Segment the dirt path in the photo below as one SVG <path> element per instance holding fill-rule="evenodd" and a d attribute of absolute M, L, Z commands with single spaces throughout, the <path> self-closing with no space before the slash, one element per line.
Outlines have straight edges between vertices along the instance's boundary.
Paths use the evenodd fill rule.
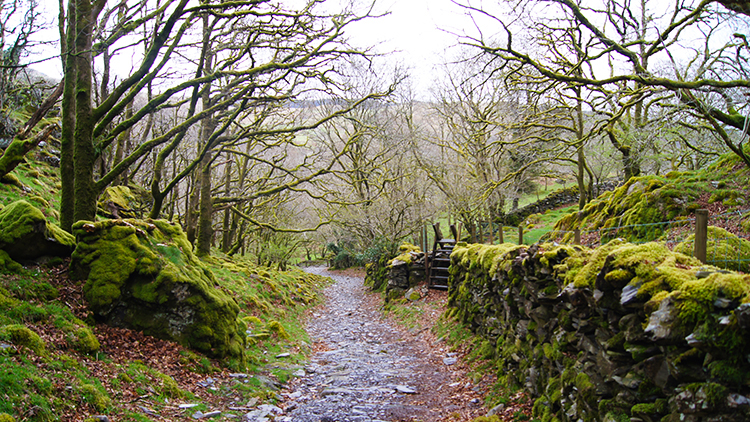
<path fill-rule="evenodd" d="M 443 420 L 460 421 L 484 414 L 479 396 L 465 378 L 454 355 L 443 346 L 427 343 L 425 336 L 407 332 L 383 319 L 371 295 L 366 295 L 362 277 L 330 273 L 323 268 L 315 267 L 307 270 L 333 278 L 337 282 L 326 290 L 327 305 L 315 310 L 309 323 L 308 330 L 316 350 L 305 370 L 305 374 L 292 382 L 284 394 L 288 399 L 284 404 L 286 421 L 301 422 L 437 421 Z"/>

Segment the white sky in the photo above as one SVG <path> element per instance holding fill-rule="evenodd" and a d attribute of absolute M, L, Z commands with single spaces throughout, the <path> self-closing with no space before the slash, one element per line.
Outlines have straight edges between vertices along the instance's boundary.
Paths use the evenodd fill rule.
<path fill-rule="evenodd" d="M 456 53 L 457 35 L 465 31 L 472 32 L 473 23 L 466 15 L 465 11 L 451 0 L 377 0 L 375 14 L 390 13 L 379 18 L 361 21 L 349 27 L 346 33 L 352 44 L 358 47 L 376 46 L 375 51 L 379 53 L 391 53 L 386 57 L 389 63 L 398 64 L 410 70 L 412 85 L 419 97 L 425 98 L 435 77 L 435 67 L 451 59 Z M 41 0 L 40 4 L 52 25 L 41 37 L 48 40 L 57 38 L 57 0 Z M 42 63 L 31 65 L 34 69 L 52 76 L 60 77 L 62 72 L 59 57 Z M 49 48 L 46 58 L 59 52 L 59 47 Z M 290 4 L 299 0 L 281 0 Z M 362 4 L 368 4 L 370 0 L 360 0 Z M 338 0 L 342 3 L 348 3 L 348 0 Z"/>
<path fill-rule="evenodd" d="M 359 22 L 348 30 L 350 41 L 358 46 L 375 45 L 378 53 L 394 52 L 387 58 L 410 69 L 413 85 L 419 95 L 425 95 L 436 75 L 436 67 L 443 63 L 452 59 L 456 54 L 458 39 L 457 35 L 471 29 L 464 27 L 472 24 L 465 11 L 451 0 L 379 0 L 376 13 L 388 10 L 388 15 Z"/>

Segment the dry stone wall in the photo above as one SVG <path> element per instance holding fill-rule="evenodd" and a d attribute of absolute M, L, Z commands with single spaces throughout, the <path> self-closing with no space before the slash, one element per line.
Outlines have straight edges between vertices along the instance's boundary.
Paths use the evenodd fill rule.
<path fill-rule="evenodd" d="M 750 421 L 750 332 L 750 275 L 721 271 L 655 243 L 635 245 L 616 240 L 596 249 L 548 244 L 531 246 L 458 244 L 451 257 L 450 312 L 484 338 L 481 350 L 485 356 L 495 359 L 499 381 L 509 387 L 526 389 L 534 399 L 534 416 L 543 421 Z"/>

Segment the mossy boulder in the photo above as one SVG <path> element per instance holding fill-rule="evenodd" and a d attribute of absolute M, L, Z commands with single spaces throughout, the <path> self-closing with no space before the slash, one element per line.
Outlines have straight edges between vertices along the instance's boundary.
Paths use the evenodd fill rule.
<path fill-rule="evenodd" d="M 708 226 L 708 235 L 706 257 L 708 263 L 719 267 L 737 271 L 750 272 L 750 241 L 741 238 L 720 227 Z M 675 247 L 675 251 L 688 255 L 692 255 L 694 249 L 695 235 L 693 234 Z"/>
<path fill-rule="evenodd" d="M 75 238 L 59 227 L 49 222 L 41 211 L 26 201 L 22 200 L 11 203 L 0 211 L 0 248 L 6 252 L 12 260 L 30 260 L 45 256 L 70 256 L 75 246 Z"/>
<path fill-rule="evenodd" d="M 588 230 L 600 230 L 603 243 L 618 237 L 630 240 L 648 241 L 660 239 L 665 233 L 665 226 L 652 224 L 672 220 L 682 216 L 687 216 L 693 211 L 695 202 L 707 187 L 707 183 L 686 178 L 673 178 L 649 175 L 641 177 L 632 178 L 623 185 L 613 191 L 606 192 L 587 204 L 581 211 L 567 215 L 556 223 L 555 230 L 571 231 L 577 228 Z M 565 237 L 573 237 L 572 232 Z"/>
<path fill-rule="evenodd" d="M 235 300 L 221 289 L 211 271 L 193 255 L 191 246 L 180 226 L 164 220 L 107 220 L 96 223 L 81 221 L 72 226 L 79 243 L 71 260 L 71 277 L 85 280 L 84 295 L 96 319 L 110 325 L 140 330 L 149 335 L 175 341 L 214 357 L 244 360 L 245 336 L 245 324 L 238 319 L 239 307 Z"/>
<path fill-rule="evenodd" d="M 18 346 L 26 347 L 38 355 L 42 355 L 46 354 L 46 344 L 37 333 L 28 328 L 23 325 L 17 324 L 11 324 L 0 327 L 0 339 L 8 341 Z"/>
<path fill-rule="evenodd" d="M 141 216 L 142 212 L 150 207 L 150 195 L 143 187 L 132 185 L 134 186 L 113 186 L 107 187 L 101 195 L 98 204 L 98 213 L 108 218 L 137 218 Z"/>

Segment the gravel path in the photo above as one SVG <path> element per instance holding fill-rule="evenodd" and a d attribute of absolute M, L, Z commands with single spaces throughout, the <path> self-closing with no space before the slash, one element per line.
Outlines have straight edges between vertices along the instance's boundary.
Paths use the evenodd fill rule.
<path fill-rule="evenodd" d="M 306 270 L 333 278 L 337 282 L 326 289 L 327 304 L 313 313 L 308 330 L 317 352 L 305 368 L 305 375 L 292 382 L 286 394 L 289 399 L 284 405 L 288 421 L 303 422 L 436 421 L 450 414 L 462 413 L 449 397 L 458 395 L 465 384 L 450 379 L 455 375 L 443 361 L 447 356 L 444 350 L 437 350 L 400 330 L 382 318 L 376 307 L 367 303 L 362 277 L 332 274 L 320 267 L 313 267 Z M 477 398 L 463 400 L 467 406 L 479 407 Z"/>

